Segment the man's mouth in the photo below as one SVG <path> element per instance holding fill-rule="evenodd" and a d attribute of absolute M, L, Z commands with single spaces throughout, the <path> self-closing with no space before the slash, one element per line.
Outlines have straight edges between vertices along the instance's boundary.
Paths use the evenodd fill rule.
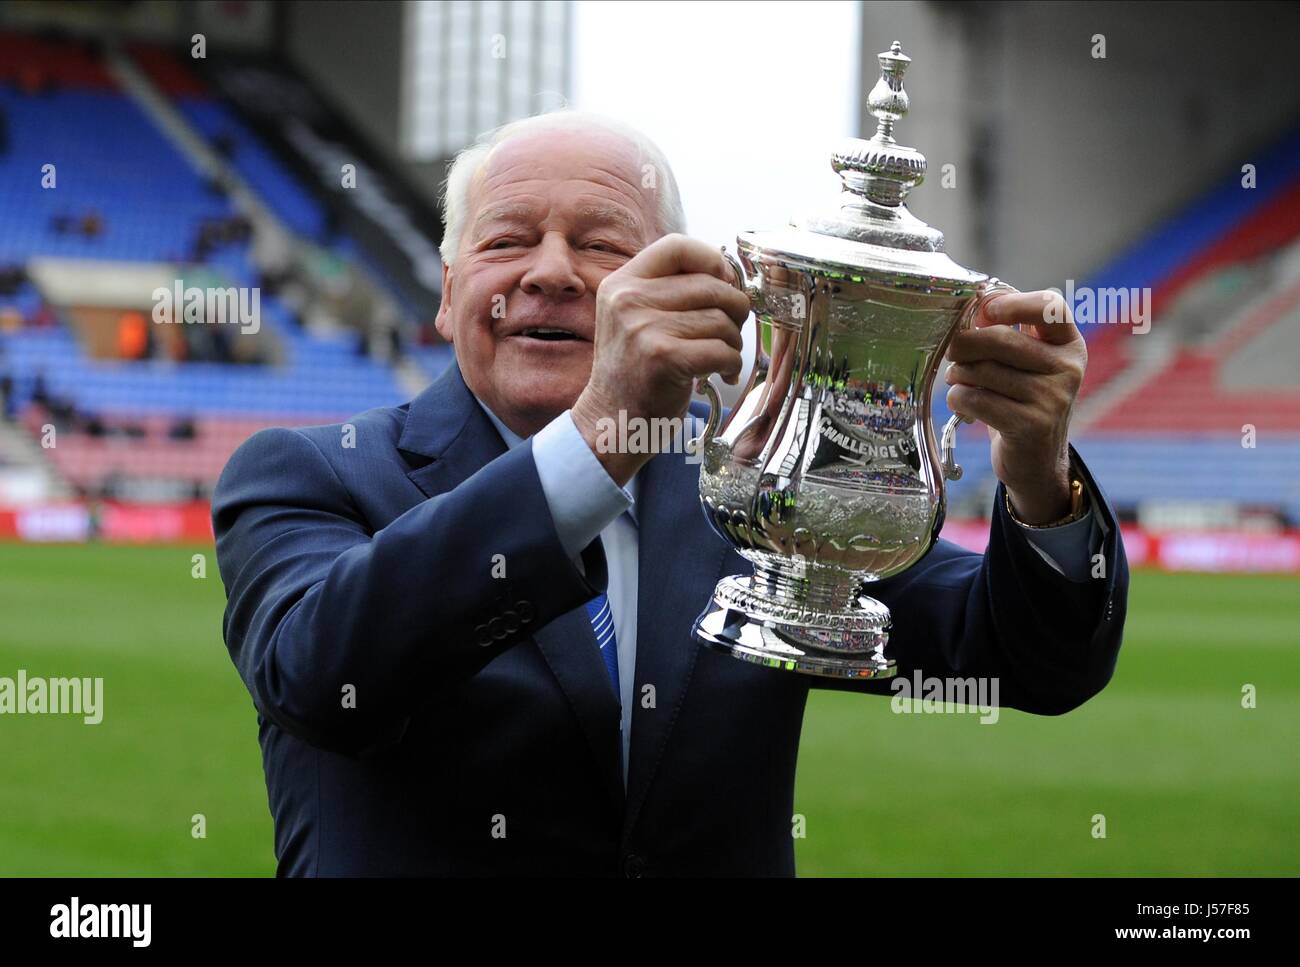
<path fill-rule="evenodd" d="M 518 335 L 522 337 L 544 341 L 574 341 L 581 340 L 579 336 L 571 331 L 557 328 L 539 327 L 533 327 L 522 330 Z"/>

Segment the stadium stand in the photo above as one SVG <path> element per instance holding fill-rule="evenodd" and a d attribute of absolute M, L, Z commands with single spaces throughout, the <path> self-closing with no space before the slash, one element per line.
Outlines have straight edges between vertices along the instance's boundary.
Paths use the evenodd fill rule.
<path fill-rule="evenodd" d="M 139 44 L 128 48 L 133 64 L 176 109 L 180 117 L 223 160 L 224 173 L 214 179 L 120 83 L 101 51 L 74 40 L 0 34 L 0 371 L 7 414 L 35 441 L 49 424 L 58 428 L 58 444 L 42 453 L 67 491 L 115 497 L 133 492 L 130 484 L 170 482 L 174 491 L 206 496 L 230 453 L 246 436 L 266 425 L 297 425 L 338 420 L 367 408 L 405 401 L 414 389 L 366 330 L 383 280 L 359 277 L 366 258 L 355 241 L 332 228 L 327 209 L 204 84 L 166 51 Z M 84 306 L 75 298 L 51 305 L 34 280 L 35 264 L 78 266 L 85 260 L 134 268 L 158 264 L 190 286 L 198 275 L 260 292 L 257 349 L 240 357 L 220 324 L 178 327 L 184 339 L 142 322 L 149 307 Z M 424 382 L 447 364 L 446 347 L 426 346 L 412 362 Z M 274 218 L 241 211 L 229 188 L 238 180 Z M 91 338 L 107 310 L 116 335 Z"/>
<path fill-rule="evenodd" d="M 1222 502 L 1275 509 L 1281 525 L 1300 525 L 1300 269 L 1300 129 L 1296 129 L 1259 154 L 1254 164 L 1257 187 L 1244 187 L 1245 172 L 1236 171 L 1078 286 L 1076 291 L 1147 290 L 1150 296 L 1151 328 L 1141 335 L 1129 319 L 1102 318 L 1081 327 L 1089 348 L 1088 371 L 1072 429 L 1072 438 L 1125 516 L 1162 501 Z M 958 455 L 968 474 L 952 491 L 957 502 L 986 499 L 992 489 L 983 430 L 962 429 Z M 935 419 L 947 418 L 940 387 Z"/>

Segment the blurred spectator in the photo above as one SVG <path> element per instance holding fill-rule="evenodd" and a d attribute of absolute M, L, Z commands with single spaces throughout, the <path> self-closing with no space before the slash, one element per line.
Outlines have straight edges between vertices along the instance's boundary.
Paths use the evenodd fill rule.
<path fill-rule="evenodd" d="M 77 411 L 74 403 L 63 397 L 52 397 L 49 404 L 49 411 L 53 422 L 60 427 L 67 427 L 73 425 L 77 418 Z"/>
<path fill-rule="evenodd" d="M 194 261 L 204 262 L 212 252 L 224 245 L 246 242 L 253 234 L 252 224 L 248 218 L 242 215 L 234 215 L 228 217 L 204 220 L 198 227 L 192 249 Z"/>
<path fill-rule="evenodd" d="M 93 210 L 88 210 L 77 216 L 61 213 L 54 214 L 50 218 L 50 229 L 57 235 L 65 235 L 75 231 L 87 238 L 96 238 L 102 235 L 106 228 L 105 220 L 99 213 Z"/>
<path fill-rule="evenodd" d="M 222 176 L 218 174 L 205 179 L 205 188 L 211 193 L 220 197 L 228 197 L 229 193 L 229 188 Z"/>
<path fill-rule="evenodd" d="M 32 403 L 48 408 L 50 405 L 51 401 L 47 385 L 43 371 L 38 371 L 34 379 L 31 395 L 31 399 Z"/>
<path fill-rule="evenodd" d="M 209 327 L 211 331 L 211 343 L 214 362 L 227 363 L 237 362 L 234 356 L 230 333 L 227 327 L 219 324 L 214 324 Z"/>
<path fill-rule="evenodd" d="M 215 245 L 208 225 L 204 224 L 199 226 L 192 250 L 192 260 L 198 262 L 206 262 Z"/>
<path fill-rule="evenodd" d="M 149 358 L 151 337 L 145 317 L 140 312 L 126 312 L 119 319 L 117 338 L 117 351 L 120 358 L 126 360 L 141 360 Z"/>
<path fill-rule="evenodd" d="M 169 439 L 176 440 L 192 440 L 196 438 L 197 432 L 194 420 L 190 417 L 186 416 L 177 419 L 169 428 L 167 435 Z"/>
<path fill-rule="evenodd" d="M 165 340 L 166 354 L 171 361 L 178 363 L 187 361 L 190 357 L 190 345 L 183 328 L 177 333 L 172 333 L 170 337 Z"/>
<path fill-rule="evenodd" d="M 6 265 L 0 268 L 0 295 L 11 296 L 17 294 L 27 279 L 26 269 L 21 265 Z"/>
<path fill-rule="evenodd" d="M 87 539 L 92 542 L 97 541 L 102 533 L 103 504 L 100 500 L 91 495 L 87 503 L 88 524 Z"/>
<path fill-rule="evenodd" d="M 113 500 L 123 489 L 124 478 L 120 470 L 115 469 L 108 472 L 102 479 L 99 490 L 100 498 L 107 500 Z"/>

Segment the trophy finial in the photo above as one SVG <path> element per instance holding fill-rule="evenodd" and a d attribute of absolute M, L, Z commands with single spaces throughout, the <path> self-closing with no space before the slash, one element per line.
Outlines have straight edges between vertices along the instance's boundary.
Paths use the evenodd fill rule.
<path fill-rule="evenodd" d="M 892 125 L 908 113 L 909 100 L 902 83 L 904 74 L 912 59 L 902 53 L 901 43 L 895 39 L 888 50 L 877 55 L 881 68 L 881 76 L 867 97 L 870 113 L 878 119 L 877 138 L 892 140 Z"/>
<path fill-rule="evenodd" d="M 846 191 L 891 208 L 900 206 L 908 192 L 923 181 L 927 165 L 924 156 L 914 149 L 897 143 L 893 136 L 893 126 L 907 114 L 910 100 L 903 86 L 903 77 L 912 59 L 903 53 L 901 43 L 895 39 L 888 50 L 877 55 L 882 74 L 868 95 L 867 107 L 879 124 L 871 140 L 849 139 L 832 155 L 832 167 L 841 176 Z"/>

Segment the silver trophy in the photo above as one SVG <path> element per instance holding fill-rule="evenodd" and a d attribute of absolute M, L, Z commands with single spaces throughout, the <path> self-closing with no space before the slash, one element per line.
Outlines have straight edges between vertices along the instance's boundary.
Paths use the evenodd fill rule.
<path fill-rule="evenodd" d="M 887 607 L 864 593 L 864 584 L 900 573 L 922 559 L 937 539 L 946 513 L 945 481 L 962 475 L 953 455 L 958 416 L 950 418 L 938 441 L 931 423 L 931 390 L 939 364 L 954 333 L 970 324 L 979 302 L 991 293 L 1014 288 L 958 265 L 942 252 L 943 234 L 914 217 L 902 202 L 923 179 L 927 164 L 919 151 L 896 143 L 892 131 L 909 107 L 901 79 L 910 61 L 897 41 L 879 57 L 882 73 L 867 102 L 879 125 L 871 140 L 849 139 L 834 152 L 831 165 L 843 181 L 839 211 L 793 220 L 788 228 L 738 235 L 739 259 L 725 251 L 740 289 L 750 298 L 759 332 L 755 366 L 737 404 L 719 427 L 721 407 L 716 390 L 705 380 L 698 386 L 712 404 L 708 423 L 695 445 L 702 448 L 700 498 L 712 527 L 755 567 L 753 575 L 725 577 L 693 628 L 700 641 L 743 660 L 813 675 L 858 679 L 890 677 L 896 668 L 885 652 L 891 620 Z"/>

